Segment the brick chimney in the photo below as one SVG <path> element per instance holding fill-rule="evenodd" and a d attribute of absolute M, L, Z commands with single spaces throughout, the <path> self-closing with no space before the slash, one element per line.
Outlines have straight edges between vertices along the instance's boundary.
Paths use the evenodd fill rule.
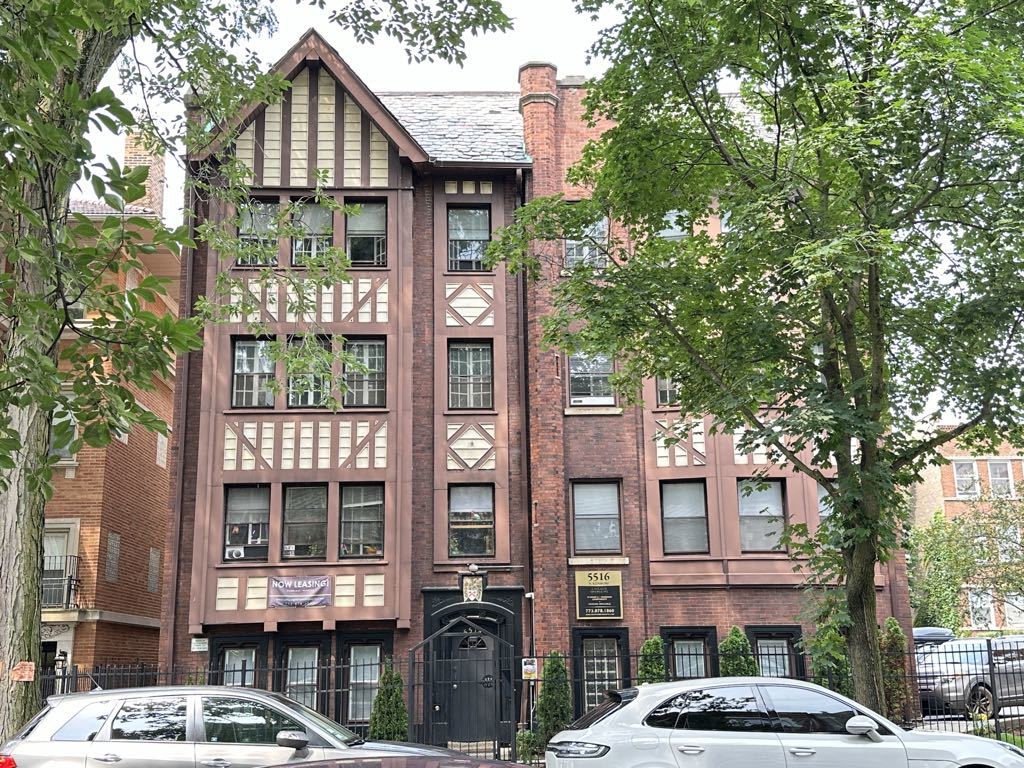
<path fill-rule="evenodd" d="M 159 218 L 163 216 L 163 200 L 166 177 L 165 172 L 165 162 L 163 153 L 155 154 L 148 149 L 142 136 L 129 132 L 125 139 L 124 164 L 126 168 L 141 166 L 149 166 L 149 174 L 146 184 L 146 193 L 140 200 L 134 201 L 133 205 L 140 205 L 153 210 Z"/>
<path fill-rule="evenodd" d="M 557 154 L 556 113 L 558 102 L 557 68 L 552 64 L 545 62 L 528 62 L 519 68 L 520 100 L 520 111 L 523 117 L 524 137 L 527 152 L 533 160 L 532 179 L 534 195 L 548 195 L 558 191 L 562 180 L 558 172 Z"/>

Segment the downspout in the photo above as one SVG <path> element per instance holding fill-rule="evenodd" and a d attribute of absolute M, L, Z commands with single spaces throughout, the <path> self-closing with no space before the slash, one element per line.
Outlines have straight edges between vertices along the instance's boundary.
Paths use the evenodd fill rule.
<path fill-rule="evenodd" d="M 520 312 L 519 354 L 521 367 L 519 384 L 522 413 L 523 436 L 520 457 L 522 485 L 521 495 L 526 504 L 528 528 L 527 534 L 528 558 L 527 576 L 528 580 L 528 592 L 534 596 L 530 601 L 530 633 L 529 656 L 536 657 L 535 626 L 535 613 L 536 595 L 534 591 L 533 530 L 535 508 L 532 497 L 530 450 L 530 425 L 529 388 L 528 384 L 529 368 L 527 353 L 528 311 L 524 273 L 521 269 L 517 276 L 517 288 L 519 296 Z M 526 204 L 526 172 L 522 169 L 516 169 L 517 189 L 519 193 L 518 208 Z"/>

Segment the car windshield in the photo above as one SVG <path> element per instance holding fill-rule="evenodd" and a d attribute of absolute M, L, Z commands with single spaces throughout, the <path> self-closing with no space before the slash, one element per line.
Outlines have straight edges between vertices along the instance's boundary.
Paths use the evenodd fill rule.
<path fill-rule="evenodd" d="M 947 645 L 931 651 L 924 655 L 921 660 L 922 665 L 938 666 L 945 665 L 984 665 L 988 663 L 988 657 L 987 650 L 981 646 L 951 647 Z"/>
<path fill-rule="evenodd" d="M 314 710 L 285 696 L 275 695 L 275 700 L 281 704 L 313 721 L 320 728 L 325 731 L 333 738 L 345 745 L 352 745 L 364 741 L 360 736 Z"/>

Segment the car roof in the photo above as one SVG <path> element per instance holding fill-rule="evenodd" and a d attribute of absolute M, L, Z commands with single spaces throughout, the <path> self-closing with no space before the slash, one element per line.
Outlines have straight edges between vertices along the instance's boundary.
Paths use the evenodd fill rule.
<path fill-rule="evenodd" d="M 197 694 L 212 695 L 226 694 L 237 695 L 267 696 L 278 699 L 279 694 L 254 688 L 231 686 L 190 685 L 188 686 L 160 686 L 129 688 L 94 689 L 90 691 L 50 696 L 47 700 L 51 704 L 78 699 L 97 700 L 107 698 L 130 698 L 138 696 L 169 695 L 193 695 Z"/>

